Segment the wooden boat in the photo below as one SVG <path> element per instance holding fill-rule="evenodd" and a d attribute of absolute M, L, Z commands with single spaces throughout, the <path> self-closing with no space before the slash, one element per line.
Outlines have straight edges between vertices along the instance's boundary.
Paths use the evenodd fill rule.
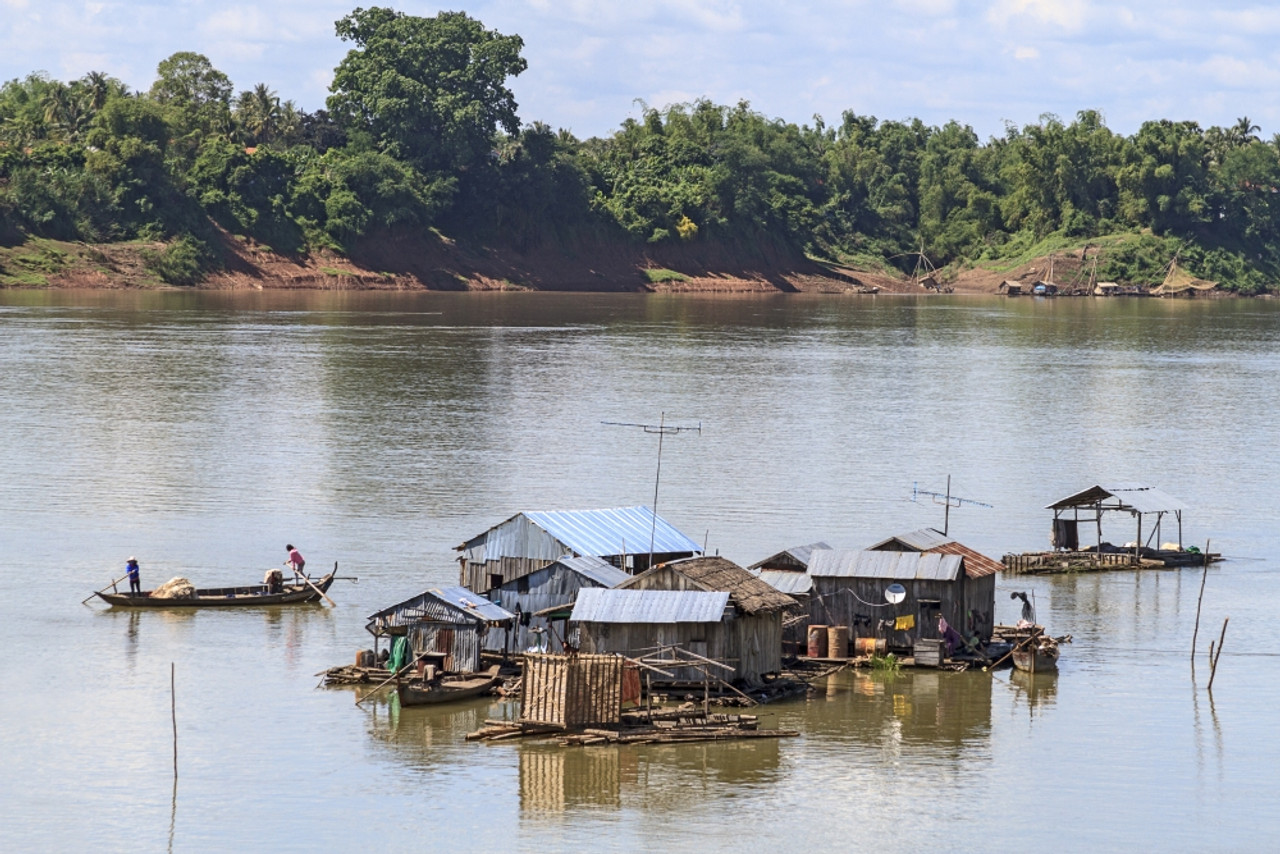
<path fill-rule="evenodd" d="M 1016 669 L 1032 673 L 1041 673 L 1056 672 L 1060 653 L 1058 641 L 1048 636 L 1041 636 L 1021 647 L 1015 648 L 1011 655 Z"/>
<path fill-rule="evenodd" d="M 430 680 L 416 680 L 400 683 L 397 688 L 401 706 L 416 706 L 452 702 L 488 693 L 494 689 L 500 681 L 499 664 L 482 673 L 452 676 L 443 676 Z"/>
<path fill-rule="evenodd" d="M 139 594 L 99 592 L 95 594 L 114 607 L 144 608 L 262 607 L 300 604 L 318 601 L 332 584 L 336 574 L 336 570 L 310 583 L 300 580 L 282 585 L 278 592 L 272 592 L 266 584 L 220 588 L 196 588 L 194 596 L 185 598 L 151 598 L 151 591 L 144 591 Z"/>

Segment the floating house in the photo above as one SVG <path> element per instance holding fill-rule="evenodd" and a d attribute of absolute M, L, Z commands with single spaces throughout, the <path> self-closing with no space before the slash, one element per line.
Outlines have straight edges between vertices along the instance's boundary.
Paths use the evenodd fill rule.
<path fill-rule="evenodd" d="M 812 579 L 809 616 L 811 624 L 848 627 L 851 638 L 884 638 L 890 651 L 912 651 L 917 640 L 939 638 L 938 623 L 939 615 L 965 637 L 985 642 L 990 638 L 994 624 L 994 569 L 976 564 L 971 568 L 964 554 L 916 551 L 852 550 L 825 550 L 812 553 L 808 574 Z M 885 593 L 892 584 L 901 585 L 904 591 L 899 601 L 892 603 Z"/>
<path fill-rule="evenodd" d="M 1221 559 L 1221 554 L 1209 555 L 1183 547 L 1183 512 L 1189 508 L 1179 500 L 1153 487 L 1141 483 L 1122 482 L 1095 485 L 1047 505 L 1053 516 L 1050 538 L 1053 551 L 1005 555 L 1004 567 L 1012 573 L 1036 573 L 1142 565 L 1159 566 L 1196 565 Z M 1126 533 L 1123 546 L 1116 546 L 1104 539 L 1103 521 L 1107 514 L 1130 517 L 1135 527 L 1132 539 Z M 1162 539 L 1176 536 L 1176 541 Z"/>
<path fill-rule="evenodd" d="M 537 570 L 507 582 L 485 594 L 489 600 L 515 614 L 517 619 L 510 640 L 512 651 L 523 651 L 535 647 L 559 651 L 559 645 L 544 642 L 552 642 L 549 610 L 570 611 L 580 590 L 585 587 L 610 588 L 633 577 L 597 556 L 562 557 Z M 497 633 L 490 633 L 484 641 L 485 651 L 502 651 L 507 639 Z"/>
<path fill-rule="evenodd" d="M 781 671 L 782 626 L 785 613 L 800 609 L 796 601 L 729 560 L 718 556 L 690 558 L 663 564 L 629 579 L 611 591 L 582 590 L 570 621 L 577 624 L 583 652 L 616 652 L 638 658 L 658 646 L 677 645 L 693 653 L 734 666 L 733 678 L 758 685 L 765 674 Z M 725 594 L 720 614 L 708 621 L 712 600 L 703 595 L 688 596 L 684 594 Z M 683 672 L 679 680 L 697 681 L 702 676 L 691 668 L 676 668 Z M 581 610 L 584 595 L 591 595 L 591 605 Z M 679 594 L 647 598 L 650 594 Z"/>
<path fill-rule="evenodd" d="M 474 590 L 487 591 L 535 571 L 566 555 L 599 557 L 628 573 L 640 572 L 655 564 L 700 553 L 702 547 L 645 506 L 569 511 L 532 511 L 519 513 L 458 546 L 461 584 Z"/>
<path fill-rule="evenodd" d="M 808 545 L 789 548 L 764 559 L 748 567 L 749 571 L 759 573 L 775 571 L 806 572 L 811 554 L 816 549 L 831 549 L 827 543 L 820 541 Z"/>
<path fill-rule="evenodd" d="M 375 652 L 381 638 L 406 637 L 412 655 L 449 672 L 478 672 L 481 668 L 481 654 L 487 636 L 496 635 L 504 639 L 503 649 L 509 649 L 509 638 L 516 621 L 516 615 L 463 587 L 448 587 L 428 590 L 402 602 L 371 615 L 365 628 L 375 637 Z"/>

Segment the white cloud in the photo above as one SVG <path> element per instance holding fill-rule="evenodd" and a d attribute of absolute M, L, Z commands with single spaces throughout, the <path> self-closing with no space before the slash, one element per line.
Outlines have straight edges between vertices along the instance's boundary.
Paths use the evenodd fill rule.
<path fill-rule="evenodd" d="M 1089 13 L 1089 3 L 1085 0 L 995 0 L 988 9 L 987 18 L 995 25 L 1005 27 L 1024 19 L 1034 25 L 1046 25 L 1059 27 L 1072 32 L 1082 30 Z"/>
<path fill-rule="evenodd" d="M 1032 60 L 1040 58 L 1040 51 L 1034 47 L 1026 46 L 1015 48 L 1013 54 L 1016 60 Z"/>

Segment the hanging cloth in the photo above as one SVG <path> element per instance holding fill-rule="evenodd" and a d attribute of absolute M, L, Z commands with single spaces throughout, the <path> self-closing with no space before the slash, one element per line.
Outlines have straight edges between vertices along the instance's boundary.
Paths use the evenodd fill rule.
<path fill-rule="evenodd" d="M 408 647 L 408 640 L 406 636 L 399 636 L 394 640 L 387 666 L 390 671 L 397 672 L 403 667 L 406 662 Z"/>
<path fill-rule="evenodd" d="M 894 631 L 909 631 L 915 627 L 915 619 L 914 615 L 899 616 L 895 619 L 894 626 Z"/>

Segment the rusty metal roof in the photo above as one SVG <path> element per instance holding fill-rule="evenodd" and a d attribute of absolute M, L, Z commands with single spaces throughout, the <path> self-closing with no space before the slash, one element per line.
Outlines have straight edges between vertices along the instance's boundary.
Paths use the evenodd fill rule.
<path fill-rule="evenodd" d="M 728 592 L 644 590 L 583 588 L 578 594 L 570 621 L 577 622 L 666 624 L 671 623 L 717 623 L 723 618 L 729 599 Z"/>
<path fill-rule="evenodd" d="M 830 550 L 813 552 L 807 574 L 816 577 L 838 577 L 907 580 L 932 580 L 951 581 L 957 578 L 963 565 L 963 558 L 959 555 L 932 553 L 858 550 Z"/>
<path fill-rule="evenodd" d="M 966 575 L 972 578 L 993 575 L 997 573 L 1003 568 L 1001 563 L 931 528 L 926 528 L 887 538 L 871 546 L 870 550 L 903 550 L 958 555 L 964 558 L 964 567 Z"/>
<path fill-rule="evenodd" d="M 1142 514 L 1182 511 L 1189 508 L 1177 499 L 1153 487 L 1134 482 L 1123 482 L 1106 485 L 1096 485 L 1046 506 L 1046 508 L 1055 510 L 1076 507 L 1091 507 L 1102 503 L 1104 510 L 1132 511 Z M 1109 499 L 1114 499 L 1115 504 L 1103 504 Z"/>

